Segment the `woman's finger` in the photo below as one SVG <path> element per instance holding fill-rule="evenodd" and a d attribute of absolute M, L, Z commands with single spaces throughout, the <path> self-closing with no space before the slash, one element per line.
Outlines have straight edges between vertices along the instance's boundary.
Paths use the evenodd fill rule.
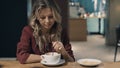
<path fill-rule="evenodd" d="M 57 43 L 58 42 L 52 42 L 53 45 L 51 46 L 55 47 Z"/>
<path fill-rule="evenodd" d="M 63 48 L 61 47 L 57 48 L 60 50 Z"/>

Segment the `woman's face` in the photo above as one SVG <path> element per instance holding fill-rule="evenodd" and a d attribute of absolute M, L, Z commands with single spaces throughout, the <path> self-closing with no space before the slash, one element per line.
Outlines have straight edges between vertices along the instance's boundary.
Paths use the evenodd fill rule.
<path fill-rule="evenodd" d="M 45 8 L 41 10 L 40 13 L 39 17 L 39 21 L 42 27 L 43 28 L 49 30 L 53 25 L 55 21 L 54 17 L 53 16 L 52 10 L 49 8 Z"/>

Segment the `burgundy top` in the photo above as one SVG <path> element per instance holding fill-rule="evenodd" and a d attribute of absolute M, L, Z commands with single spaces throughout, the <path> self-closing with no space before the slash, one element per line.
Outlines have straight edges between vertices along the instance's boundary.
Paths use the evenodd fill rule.
<path fill-rule="evenodd" d="M 20 41 L 17 45 L 17 51 L 16 56 L 17 54 L 17 60 L 18 58 L 19 62 L 23 64 L 23 62 L 24 64 L 27 58 L 28 58 L 29 54 L 35 54 L 40 55 L 46 53 L 46 52 L 50 52 L 52 50 L 53 52 L 53 50 L 50 46 L 52 45 L 50 44 L 46 44 L 44 45 L 49 45 L 49 47 L 46 47 L 44 51 L 44 53 L 42 52 L 40 52 L 38 45 L 36 45 L 35 39 L 33 35 L 33 31 L 31 27 L 29 26 L 25 26 L 22 31 L 22 32 L 21 36 Z M 62 34 L 61 35 L 61 40 L 66 50 L 70 56 L 74 59 L 73 52 L 71 49 L 71 45 L 70 45 L 68 37 L 66 31 L 63 30 Z"/>

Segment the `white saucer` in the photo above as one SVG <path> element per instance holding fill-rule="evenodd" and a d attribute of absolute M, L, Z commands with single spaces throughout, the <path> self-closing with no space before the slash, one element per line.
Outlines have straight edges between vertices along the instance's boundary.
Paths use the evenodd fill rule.
<path fill-rule="evenodd" d="M 65 61 L 66 60 L 62 59 L 57 63 L 55 64 L 47 63 L 43 61 L 41 61 L 41 64 L 49 66 L 56 66 L 61 65 L 65 63 Z"/>
<path fill-rule="evenodd" d="M 97 66 L 102 63 L 102 61 L 97 59 L 91 59 L 85 58 L 87 59 L 80 59 L 76 62 L 83 66 Z"/>

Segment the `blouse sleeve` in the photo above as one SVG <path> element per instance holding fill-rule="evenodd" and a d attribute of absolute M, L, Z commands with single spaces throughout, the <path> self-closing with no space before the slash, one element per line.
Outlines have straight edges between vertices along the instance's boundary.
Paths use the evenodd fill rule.
<path fill-rule="evenodd" d="M 18 42 L 17 46 L 17 50 L 16 55 L 19 62 L 23 64 L 23 62 L 24 64 L 27 59 L 31 50 L 30 46 L 29 42 L 30 44 L 30 33 L 28 32 L 30 32 L 28 27 L 24 27 L 22 31 L 21 37 L 20 38 L 20 42 Z"/>
<path fill-rule="evenodd" d="M 61 40 L 65 48 L 68 53 L 74 60 L 75 62 L 75 60 L 72 49 L 71 45 L 69 41 L 69 37 L 68 36 L 67 31 L 63 30 L 61 36 Z"/>

